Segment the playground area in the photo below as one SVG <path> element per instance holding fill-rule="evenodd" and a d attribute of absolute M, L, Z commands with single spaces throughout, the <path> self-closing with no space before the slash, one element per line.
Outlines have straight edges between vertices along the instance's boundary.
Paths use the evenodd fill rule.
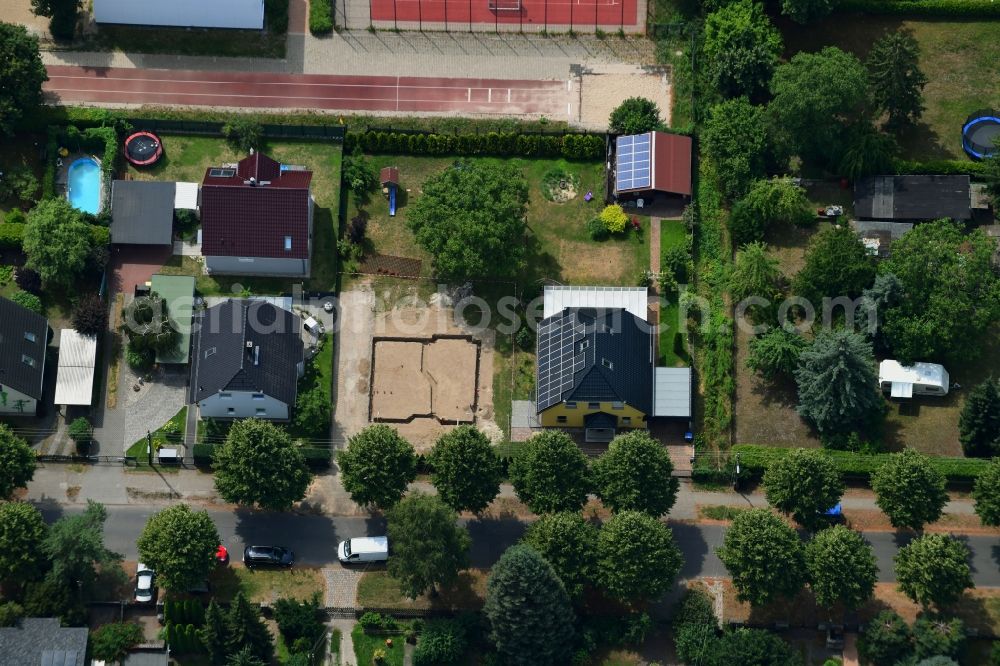
<path fill-rule="evenodd" d="M 636 34 L 645 32 L 647 0 L 368 0 L 371 24 L 376 28 L 387 29 L 464 31 L 469 32 L 537 32 L 558 33 L 573 32 L 592 33 L 598 31 Z"/>

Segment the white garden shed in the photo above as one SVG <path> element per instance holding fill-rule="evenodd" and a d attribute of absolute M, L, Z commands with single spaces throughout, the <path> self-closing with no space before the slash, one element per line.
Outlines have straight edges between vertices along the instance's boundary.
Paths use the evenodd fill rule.
<path fill-rule="evenodd" d="M 919 362 L 909 366 L 904 366 L 895 360 L 885 360 L 880 363 L 879 370 L 879 383 L 882 391 L 888 391 L 893 398 L 910 398 L 914 395 L 932 395 L 943 396 L 948 393 L 950 385 L 950 378 L 946 369 L 940 364 Z"/>

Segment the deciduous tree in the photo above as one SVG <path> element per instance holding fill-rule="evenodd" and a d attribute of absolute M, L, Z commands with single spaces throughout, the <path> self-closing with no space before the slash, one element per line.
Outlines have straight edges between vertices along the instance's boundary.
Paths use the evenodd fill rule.
<path fill-rule="evenodd" d="M 975 502 L 975 511 L 984 525 L 993 526 L 1000 525 L 1000 458 L 994 458 L 984 470 L 977 477 L 972 495 Z"/>
<path fill-rule="evenodd" d="M 886 311 L 883 331 L 895 358 L 905 364 L 921 361 L 970 360 L 982 351 L 981 340 L 1000 317 L 1000 280 L 991 265 L 995 242 L 978 229 L 966 233 L 960 223 L 949 220 L 940 220 L 919 225 L 892 244 L 892 253 L 880 268 L 897 276 L 907 297 Z"/>
<path fill-rule="evenodd" d="M 523 173 L 517 165 L 510 163 L 459 162 L 440 173 L 429 177 L 422 186 L 422 193 L 409 207 L 407 223 L 419 245 L 432 256 L 437 277 L 457 282 L 477 277 L 509 277 L 519 273 L 524 261 L 528 185 Z"/>
<path fill-rule="evenodd" d="M 891 610 L 885 610 L 878 613 L 872 621 L 868 623 L 865 632 L 860 635 L 858 641 L 859 652 L 866 661 L 873 664 L 891 664 L 902 663 L 912 652 L 912 637 L 909 628 L 903 618 Z"/>
<path fill-rule="evenodd" d="M 23 249 L 27 257 L 27 267 L 39 273 L 43 281 L 66 288 L 71 287 L 84 268 L 91 249 L 90 227 L 83 221 L 81 213 L 70 205 L 64 198 L 42 200 L 29 214 L 24 233 Z"/>
<path fill-rule="evenodd" d="M 184 592 L 206 580 L 215 565 L 215 554 L 221 540 L 214 523 L 206 511 L 193 511 L 187 504 L 176 504 L 153 515 L 147 522 L 137 542 L 140 559 L 155 571 L 160 584 L 166 589 L 178 593 Z"/>
<path fill-rule="evenodd" d="M 415 492 L 400 501 L 387 512 L 388 538 L 393 547 L 387 565 L 390 575 L 399 581 L 402 592 L 412 599 L 439 586 L 447 587 L 454 583 L 460 570 L 468 567 L 468 552 L 471 542 L 467 530 L 457 524 L 458 515 L 438 497 Z"/>
<path fill-rule="evenodd" d="M 843 137 L 845 124 L 856 118 L 866 98 L 867 73 L 863 65 L 855 56 L 834 47 L 826 47 L 818 52 L 799 52 L 788 62 L 777 67 L 770 85 L 773 98 L 767 109 L 774 125 L 788 149 L 804 158 L 829 162 L 843 153 Z"/>
<path fill-rule="evenodd" d="M 948 619 L 938 616 L 925 615 L 920 617 L 915 621 L 912 630 L 917 659 L 926 659 L 938 656 L 944 656 L 957 660 L 963 655 L 967 639 L 965 625 L 961 619 L 957 618 Z"/>
<path fill-rule="evenodd" d="M 510 464 L 508 474 L 518 496 L 536 514 L 564 511 L 577 511 L 582 507 L 591 488 L 591 477 L 586 458 L 570 437 L 562 431 L 546 430 L 533 436 L 516 451 Z"/>
<path fill-rule="evenodd" d="M 123 577 L 120 566 L 122 556 L 109 550 L 104 544 L 103 528 L 107 515 L 105 506 L 88 499 L 87 507 L 82 513 L 63 517 L 52 524 L 41 548 L 52 564 L 48 579 L 57 585 L 79 592 L 81 599 L 88 599 L 98 578 L 98 570 L 105 574 L 115 570 Z"/>
<path fill-rule="evenodd" d="M 473 426 L 460 426 L 440 437 L 431 452 L 429 459 L 432 469 L 432 481 L 442 500 L 454 510 L 480 513 L 491 503 L 498 493 L 502 474 L 502 465 L 485 434 Z"/>
<path fill-rule="evenodd" d="M 626 99 L 612 111 L 609 120 L 609 129 L 613 132 L 627 135 L 640 134 L 663 128 L 659 109 L 653 101 L 640 97 L 632 97 Z"/>
<path fill-rule="evenodd" d="M 39 511 L 31 504 L 24 502 L 0 502 L 0 582 L 24 583 L 39 577 L 47 564 L 42 552 L 42 547 L 47 531 L 45 523 Z"/>
<path fill-rule="evenodd" d="M 16 124 L 25 114 L 29 114 L 42 103 L 42 85 L 48 78 L 40 56 L 38 38 L 28 32 L 24 26 L 0 22 L 0 134 L 9 136 L 14 133 Z"/>
<path fill-rule="evenodd" d="M 803 188 L 795 184 L 789 178 L 775 178 L 754 181 L 745 196 L 739 200 L 733 208 L 729 223 L 735 242 L 739 245 L 764 240 L 768 231 L 783 225 L 809 225 L 815 220 L 815 214 Z"/>
<path fill-rule="evenodd" d="M 872 258 L 858 236 L 848 227 L 829 226 L 824 228 L 814 235 L 806 252 L 804 266 L 793 279 L 793 289 L 796 294 L 808 300 L 817 311 L 821 311 L 823 297 L 836 298 L 844 296 L 852 299 L 861 295 L 864 289 L 871 285 L 875 277 L 875 266 Z"/>
<path fill-rule="evenodd" d="M 817 533 L 805 546 L 805 559 L 810 587 L 818 603 L 824 606 L 831 607 L 839 603 L 849 609 L 856 609 L 872 598 L 877 580 L 878 568 L 872 548 L 860 534 L 842 525 L 837 525 Z"/>
<path fill-rule="evenodd" d="M 16 489 L 25 487 L 32 479 L 37 465 L 34 451 L 25 440 L 19 437 L 6 424 L 0 423 L 0 499 L 9 499 Z M 1 397 L 6 401 L 8 395 L 4 392 Z"/>
<path fill-rule="evenodd" d="M 641 511 L 657 517 L 669 512 L 676 500 L 678 481 L 672 476 L 673 466 L 669 453 L 663 444 L 651 438 L 645 430 L 635 430 L 614 438 L 607 451 L 598 458 L 592 469 L 597 491 L 603 502 L 615 512 L 630 511 Z"/>
<path fill-rule="evenodd" d="M 734 268 L 730 277 L 730 291 L 734 302 L 738 303 L 750 297 L 765 299 L 771 304 L 756 306 L 748 312 L 759 312 L 756 308 L 768 313 L 773 313 L 775 309 L 773 300 L 780 294 L 780 282 L 782 277 L 777 260 L 767 254 L 767 245 L 762 242 L 753 242 L 743 246 L 737 251 Z"/>
<path fill-rule="evenodd" d="M 884 400 L 880 394 L 871 344 L 860 335 L 843 329 L 822 331 L 815 339 L 810 347 L 801 353 L 799 367 L 794 371 L 798 389 L 798 413 L 820 433 L 826 435 L 855 431 L 871 424 L 884 408 Z"/>
<path fill-rule="evenodd" d="M 867 62 L 870 97 L 879 110 L 887 114 L 889 127 L 896 130 L 916 122 L 921 116 L 923 109 L 922 91 L 928 80 L 919 67 L 920 47 L 911 32 L 899 30 L 887 34 L 874 42 L 868 56 Z"/>
<path fill-rule="evenodd" d="M 891 173 L 893 166 L 893 159 L 897 146 L 892 136 L 881 132 L 871 125 L 869 119 L 862 119 L 848 127 L 845 136 L 844 149 L 839 162 L 839 172 L 843 177 L 853 180 L 866 176 L 884 173 Z"/>
<path fill-rule="evenodd" d="M 164 353 L 177 349 L 180 339 L 177 324 L 170 319 L 167 302 L 158 294 L 153 293 L 147 296 L 139 296 L 132 301 L 124 308 L 121 330 L 127 336 L 129 349 L 137 353 L 151 355 L 157 352 Z"/>
<path fill-rule="evenodd" d="M 814 531 L 822 525 L 825 519 L 823 513 L 839 501 L 844 491 L 844 484 L 839 471 L 830 458 L 817 450 L 800 448 L 791 451 L 789 455 L 775 460 L 764 473 L 763 482 L 768 502 L 784 514 L 790 515 L 801 525 Z"/>
<path fill-rule="evenodd" d="M 125 656 L 130 649 L 144 640 L 144 632 L 139 624 L 133 622 L 107 623 L 91 633 L 89 647 L 94 658 L 110 662 L 117 662 Z"/>
<path fill-rule="evenodd" d="M 571 598 L 578 599 L 583 595 L 586 587 L 592 585 L 596 579 L 597 546 L 598 530 L 578 513 L 565 512 L 544 515 L 528 527 L 523 540 L 549 562 L 564 585 Z"/>
<path fill-rule="evenodd" d="M 876 503 L 887 516 L 894 527 L 921 530 L 924 525 L 939 520 L 948 498 L 945 489 L 945 477 L 933 467 L 925 456 L 911 449 L 907 449 L 899 453 L 891 454 L 888 460 L 871 475 L 871 486 L 876 496 Z"/>
<path fill-rule="evenodd" d="M 792 597 L 801 589 L 805 581 L 805 570 L 802 544 L 797 533 L 767 509 L 752 509 L 738 515 L 725 535 L 723 546 L 716 551 L 729 572 L 739 599 L 755 605 L 763 605 L 780 596 Z"/>
<path fill-rule="evenodd" d="M 516 545 L 508 549 L 493 568 L 487 584 L 487 593 L 483 611 L 489 623 L 492 639 L 505 662 L 517 666 L 555 666 L 568 663 L 574 636 L 574 616 L 567 593 L 551 565 L 530 546 Z"/>
<path fill-rule="evenodd" d="M 80 333 L 86 335 L 98 335 L 107 330 L 108 318 L 108 305 L 96 294 L 86 294 L 79 299 L 73 311 L 72 318 L 73 328 Z"/>
<path fill-rule="evenodd" d="M 772 380 L 780 376 L 791 377 L 798 366 L 802 352 L 809 347 L 809 342 L 798 332 L 778 326 L 770 329 L 766 332 L 753 338 L 749 344 L 749 351 L 746 363 L 748 368 L 754 371 L 767 380 Z"/>
<path fill-rule="evenodd" d="M 974 587 L 968 562 L 969 552 L 968 547 L 950 535 L 935 533 L 918 537 L 898 551 L 894 558 L 896 575 L 900 590 L 915 602 L 919 603 L 926 608 L 933 605 L 939 608 L 949 606 L 959 599 L 965 590 Z"/>
<path fill-rule="evenodd" d="M 383 424 L 375 424 L 367 427 L 349 439 L 347 448 L 338 453 L 337 461 L 340 467 L 342 483 L 356 503 L 385 510 L 397 503 L 416 476 L 416 457 L 412 445 L 398 434 L 395 429 Z"/>
<path fill-rule="evenodd" d="M 959 421 L 960 439 L 965 455 L 969 457 L 991 457 L 1000 455 L 1000 383 L 991 377 L 973 388 L 969 393 L 962 410 Z"/>
<path fill-rule="evenodd" d="M 801 25 L 819 20 L 827 16 L 832 11 L 835 0 L 782 0 L 781 5 L 782 13 Z"/>
<path fill-rule="evenodd" d="M 716 176 L 720 187 L 729 200 L 735 200 L 746 194 L 754 180 L 764 178 L 766 166 L 765 158 L 770 148 L 765 111 L 765 107 L 752 105 L 745 96 L 725 101 L 710 108 L 701 135 L 701 145 L 715 167 Z"/>
<path fill-rule="evenodd" d="M 760 98 L 766 89 L 783 46 L 780 32 L 773 26 L 764 11 L 762 4 L 751 0 L 738 0 L 720 8 L 706 16 L 703 52 L 706 71 L 713 85 L 726 97 L 746 96 L 752 99 Z"/>
<path fill-rule="evenodd" d="M 257 419 L 244 419 L 233 423 L 225 442 L 212 453 L 216 488 L 226 501 L 275 510 L 286 510 L 304 497 L 312 478 L 303 455 L 284 430 L 270 422 Z"/>
<path fill-rule="evenodd" d="M 683 564 L 681 553 L 674 540 L 672 532 L 666 525 L 650 515 L 636 511 L 626 511 L 615 515 L 602 525 L 597 541 L 597 568 L 599 585 L 613 597 L 623 600 L 654 600 L 663 595 L 672 585 Z"/>

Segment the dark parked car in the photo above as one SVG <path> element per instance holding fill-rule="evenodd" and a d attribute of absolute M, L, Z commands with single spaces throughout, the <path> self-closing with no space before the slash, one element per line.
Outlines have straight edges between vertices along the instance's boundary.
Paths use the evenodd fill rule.
<path fill-rule="evenodd" d="M 258 566 L 278 566 L 291 567 L 294 562 L 294 553 L 287 548 L 275 546 L 249 546 L 245 548 L 243 560 L 244 564 L 247 568 L 252 568 Z"/>

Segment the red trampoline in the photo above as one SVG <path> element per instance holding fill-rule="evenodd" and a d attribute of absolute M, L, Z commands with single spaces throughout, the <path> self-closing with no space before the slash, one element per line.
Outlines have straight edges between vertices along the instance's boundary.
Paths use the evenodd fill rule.
<path fill-rule="evenodd" d="M 641 31 L 636 0 L 369 0 L 372 21 L 384 24 L 443 24 L 459 30 L 463 24 L 472 29 L 489 29 L 493 26 L 508 26 L 517 25 L 533 31 L 578 29 L 586 31 L 598 28 L 631 32 Z"/>
<path fill-rule="evenodd" d="M 155 134 L 142 130 L 131 135 L 125 140 L 124 153 L 127 160 L 135 166 L 146 166 L 154 164 L 161 158 L 163 151 L 161 142 Z"/>

